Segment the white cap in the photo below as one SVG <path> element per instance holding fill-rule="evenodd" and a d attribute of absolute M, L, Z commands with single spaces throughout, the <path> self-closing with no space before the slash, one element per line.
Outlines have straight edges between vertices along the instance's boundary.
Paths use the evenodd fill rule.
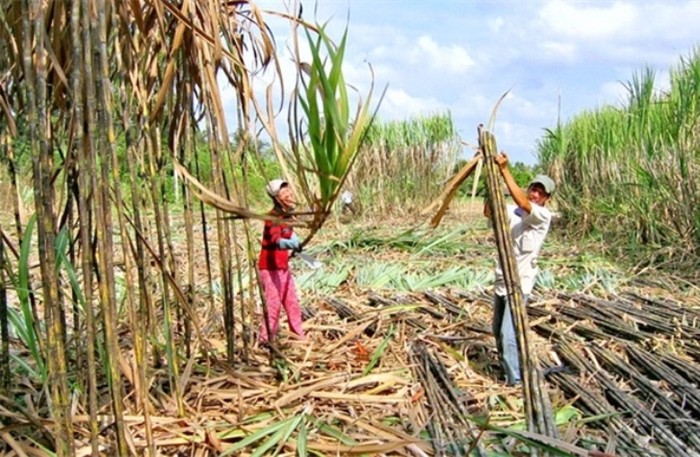
<path fill-rule="evenodd" d="M 273 198 L 277 197 L 282 187 L 288 185 L 287 181 L 280 179 L 272 179 L 266 186 L 266 190 L 269 196 Z"/>
<path fill-rule="evenodd" d="M 554 192 L 555 184 L 553 180 L 549 177 L 545 175 L 538 175 L 531 181 L 530 186 L 537 184 L 541 184 L 548 195 L 550 195 Z"/>

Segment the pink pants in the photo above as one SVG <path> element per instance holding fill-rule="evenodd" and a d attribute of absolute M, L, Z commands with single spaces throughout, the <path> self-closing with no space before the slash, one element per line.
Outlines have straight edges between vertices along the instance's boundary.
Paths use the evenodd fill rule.
<path fill-rule="evenodd" d="M 260 278 L 264 291 L 269 323 L 269 327 L 274 339 L 279 329 L 279 321 L 281 308 L 284 307 L 288 319 L 288 323 L 291 331 L 298 335 L 303 337 L 302 320 L 301 308 L 296 293 L 294 280 L 289 270 L 260 270 Z M 260 332 L 259 342 L 268 342 L 267 327 L 263 321 Z"/>

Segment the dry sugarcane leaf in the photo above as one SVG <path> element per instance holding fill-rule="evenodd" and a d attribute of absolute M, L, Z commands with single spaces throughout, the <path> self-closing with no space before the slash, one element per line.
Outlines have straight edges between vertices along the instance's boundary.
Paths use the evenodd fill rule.
<path fill-rule="evenodd" d="M 151 122 L 155 122 L 161 112 L 166 97 L 172 90 L 171 84 L 175 75 L 176 65 L 175 56 L 173 56 L 167 65 L 161 87 L 156 96 L 154 106 L 151 113 Z"/>
<path fill-rule="evenodd" d="M 188 25 L 191 30 L 211 46 L 215 46 L 218 41 L 218 35 L 213 35 L 200 27 L 199 27 L 187 17 L 182 15 L 176 6 L 167 1 L 161 0 L 155 3 L 161 4 L 180 21 Z M 226 49 L 222 50 L 223 55 L 242 67 L 244 66 L 239 56 Z"/>
<path fill-rule="evenodd" d="M 221 35 L 220 24 L 218 20 L 219 16 L 217 13 L 217 7 L 218 2 L 214 2 L 213 0 L 209 0 L 208 4 L 209 8 L 209 17 L 211 24 L 211 31 L 213 37 L 218 37 Z M 223 48 L 220 40 L 216 39 L 214 43 L 214 63 L 218 66 L 222 58 L 222 54 Z"/>
<path fill-rule="evenodd" d="M 12 110 L 10 106 L 9 100 L 2 84 L 0 84 L 0 107 L 3 113 L 5 114 L 5 118 L 7 121 L 10 133 L 13 136 L 17 136 L 17 130 L 15 121 Z"/>
<path fill-rule="evenodd" d="M 448 185 L 438 198 L 426 208 L 421 211 L 421 215 L 427 215 L 438 205 L 440 205 L 436 213 L 431 220 L 431 227 L 435 228 L 438 227 L 448 208 L 450 203 L 456 194 L 461 184 L 470 176 L 477 164 L 480 162 L 481 156 L 477 156 L 472 159 L 466 164 L 460 170 L 450 181 Z"/>
<path fill-rule="evenodd" d="M 422 449 L 430 449 L 430 444 L 418 438 L 413 437 L 403 432 L 402 430 L 388 427 L 385 425 L 378 422 L 371 423 L 358 418 L 353 418 L 337 411 L 333 416 L 344 421 L 350 425 L 359 427 L 365 429 L 373 435 L 386 439 L 393 440 L 401 439 L 406 440 L 414 440 L 414 444 L 418 444 Z"/>
<path fill-rule="evenodd" d="M 194 327 L 197 336 L 203 348 L 208 347 L 207 341 L 204 339 L 197 315 L 191 307 L 189 302 L 182 289 L 175 279 L 170 271 L 168 271 L 162 261 L 142 233 L 137 228 L 131 219 L 125 215 L 125 219 L 129 222 L 137 235 L 141 240 L 146 249 L 154 260 L 160 271 L 164 273 L 180 304 L 188 315 Z"/>
<path fill-rule="evenodd" d="M 391 403 L 391 404 L 406 403 L 411 399 L 406 394 L 408 390 L 404 388 L 399 390 L 397 394 L 393 395 L 387 395 L 349 394 L 329 392 L 313 392 L 308 395 L 311 397 L 343 402 L 352 402 L 378 404 Z"/>
<path fill-rule="evenodd" d="M 231 201 L 220 196 L 208 189 L 189 173 L 185 167 L 181 165 L 177 159 L 173 158 L 174 164 L 176 171 L 190 187 L 194 195 L 205 203 L 216 208 L 228 213 L 234 214 L 242 218 L 265 220 L 273 219 L 272 216 L 255 213 L 246 208 L 242 207 Z"/>
<path fill-rule="evenodd" d="M 409 383 L 405 378 L 401 377 L 399 373 L 395 374 L 391 373 L 382 373 L 380 374 L 370 374 L 347 382 L 343 387 L 346 389 L 354 389 L 354 388 L 366 385 L 371 385 L 375 383 L 383 383 L 388 382 L 405 385 Z"/>
<path fill-rule="evenodd" d="M 206 440 L 209 445 L 217 452 L 219 453 L 223 452 L 223 446 L 221 441 L 217 436 L 212 430 L 207 430 L 206 435 Z"/>
<path fill-rule="evenodd" d="M 191 355 L 181 376 L 179 383 L 183 391 L 185 392 L 191 376 L 193 367 L 195 362 L 198 347 L 193 347 L 191 351 Z"/>
<path fill-rule="evenodd" d="M 45 48 L 48 56 L 52 64 L 52 69 L 66 88 L 70 87 L 67 78 L 50 42 L 49 37 L 46 33 L 45 36 Z"/>
<path fill-rule="evenodd" d="M 331 444 L 311 442 L 307 443 L 307 448 L 327 452 L 354 454 L 371 454 L 376 455 L 391 452 L 415 443 L 405 440 L 398 440 L 392 442 L 375 444 L 373 443 L 351 445 Z"/>
<path fill-rule="evenodd" d="M 10 433 L 6 432 L 0 432 L 0 437 L 2 437 L 6 444 L 13 450 L 14 450 L 18 457 L 29 457 L 25 450 L 24 446 L 15 440 Z"/>
<path fill-rule="evenodd" d="M 147 31 L 144 22 L 143 18 L 142 3 L 138 0 L 129 0 L 130 8 L 132 13 L 132 17 L 138 28 L 141 34 L 145 34 Z"/>
<path fill-rule="evenodd" d="M 304 388 L 293 391 L 285 395 L 276 401 L 273 405 L 277 408 L 281 408 L 291 403 L 300 398 L 308 396 L 313 392 L 319 389 L 336 385 L 347 380 L 350 375 L 345 375 L 336 376 L 326 379 Z"/>

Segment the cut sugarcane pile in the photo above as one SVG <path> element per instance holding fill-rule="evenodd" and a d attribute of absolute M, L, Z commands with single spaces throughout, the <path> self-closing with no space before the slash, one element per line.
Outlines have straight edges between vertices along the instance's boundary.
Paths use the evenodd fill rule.
<path fill-rule="evenodd" d="M 363 296 L 325 297 L 309 304 L 307 326 L 310 342 L 299 342 L 282 335 L 280 350 L 286 356 L 270 366 L 263 349 L 254 350 L 249 361 L 233 368 L 203 361 L 194 362 L 185 399 L 190 416 L 178 420 L 168 397 L 161 397 L 163 414 L 152 416 L 156 447 L 164 454 L 216 455 L 220 452 L 237 455 L 268 449 L 291 455 L 304 449 L 319 455 L 351 454 L 382 455 L 485 455 L 486 450 L 516 453 L 525 445 L 517 438 L 523 429 L 521 389 L 507 387 L 499 381 L 489 323 L 490 297 L 484 294 L 442 290 L 419 293 L 369 293 Z M 700 387 L 700 365 L 697 334 L 700 330 L 700 303 L 681 303 L 634 293 L 602 298 L 587 294 L 535 294 L 528 310 L 538 354 L 543 363 L 562 438 L 577 449 L 607 449 L 617 455 L 696 455 L 700 450 Z M 128 424 L 136 448 L 143 446 L 142 417 L 134 414 Z"/>

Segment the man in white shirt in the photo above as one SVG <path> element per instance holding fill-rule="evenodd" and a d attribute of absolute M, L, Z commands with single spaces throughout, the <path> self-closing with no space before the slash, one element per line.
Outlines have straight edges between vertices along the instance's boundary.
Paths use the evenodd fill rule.
<path fill-rule="evenodd" d="M 555 188 L 554 180 L 544 175 L 538 175 L 530 182 L 526 193 L 521 189 L 509 171 L 507 156 L 502 153 L 494 158 L 516 205 L 510 205 L 506 208 L 523 296 L 526 303 L 534 286 L 537 273 L 537 259 L 551 223 L 552 214 L 545 206 Z M 503 274 L 499 264 L 495 272 L 495 289 L 493 329 L 500 361 L 509 385 L 515 385 L 521 383 L 517 340 L 511 311 L 508 303 Z M 485 204 L 484 215 L 490 219 L 490 206 Z"/>

